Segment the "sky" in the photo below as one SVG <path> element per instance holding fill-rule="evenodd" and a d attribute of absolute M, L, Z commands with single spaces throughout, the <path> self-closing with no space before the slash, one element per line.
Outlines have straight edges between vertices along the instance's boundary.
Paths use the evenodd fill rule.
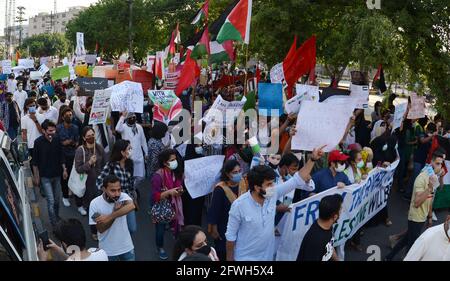
<path fill-rule="evenodd" d="M 54 5 L 54 0 L 16 0 L 16 7 L 20 6 L 24 6 L 26 8 L 25 13 L 25 18 L 29 18 L 36 15 L 41 12 L 46 12 L 50 13 L 53 9 Z M 66 10 L 70 7 L 77 6 L 84 6 L 88 7 L 90 4 L 98 2 L 98 0 L 57 0 L 57 11 L 62 12 Z M 10 0 L 0 0 L 0 34 L 3 35 L 5 25 L 5 21 L 4 17 L 5 13 L 5 2 Z M 23 23 L 27 25 L 27 22 Z"/>

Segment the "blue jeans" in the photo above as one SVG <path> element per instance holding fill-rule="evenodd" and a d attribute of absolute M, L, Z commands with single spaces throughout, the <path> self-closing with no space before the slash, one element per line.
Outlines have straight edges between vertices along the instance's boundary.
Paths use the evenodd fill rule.
<path fill-rule="evenodd" d="M 130 234 L 133 234 L 137 232 L 137 226 L 136 213 L 137 212 L 133 211 L 127 214 L 127 223 Z"/>
<path fill-rule="evenodd" d="M 415 180 L 420 173 L 422 169 L 423 169 L 425 165 L 417 162 L 414 162 L 414 164 L 413 175 L 412 175 L 408 184 L 408 188 L 405 195 L 406 197 L 410 198 L 412 197 L 412 193 L 414 188 L 414 184 Z"/>
<path fill-rule="evenodd" d="M 108 256 L 108 260 L 111 261 L 135 261 L 135 254 L 134 249 L 126 253 L 116 256 Z"/>
<path fill-rule="evenodd" d="M 55 226 L 57 222 L 59 217 L 58 212 L 59 214 L 59 203 L 61 199 L 61 190 L 60 177 L 51 178 L 47 178 L 43 177 L 41 180 L 41 184 L 47 201 L 47 205 L 49 217 L 52 226 Z"/>
<path fill-rule="evenodd" d="M 158 223 L 156 224 L 155 225 L 155 234 L 156 246 L 159 248 L 163 248 L 164 242 L 164 238 L 166 223 Z"/>

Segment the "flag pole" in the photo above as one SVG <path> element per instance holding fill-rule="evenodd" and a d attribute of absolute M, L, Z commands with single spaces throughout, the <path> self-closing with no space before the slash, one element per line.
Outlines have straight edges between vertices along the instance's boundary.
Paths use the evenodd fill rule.
<path fill-rule="evenodd" d="M 246 67 L 245 76 L 244 91 L 244 95 L 245 97 L 248 93 L 247 86 L 248 88 L 248 79 L 247 81 L 248 75 L 247 65 L 248 63 L 248 54 L 249 44 L 246 44 L 246 50 L 245 69 Z"/>

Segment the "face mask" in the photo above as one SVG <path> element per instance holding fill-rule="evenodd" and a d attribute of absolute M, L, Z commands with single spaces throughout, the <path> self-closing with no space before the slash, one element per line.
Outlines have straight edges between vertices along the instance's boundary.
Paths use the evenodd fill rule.
<path fill-rule="evenodd" d="M 55 134 L 53 133 L 51 134 L 47 134 L 48 139 L 51 140 L 54 138 Z"/>
<path fill-rule="evenodd" d="M 134 119 L 128 119 L 127 123 L 130 125 L 132 125 L 136 124 L 136 119 L 132 118 Z"/>
<path fill-rule="evenodd" d="M 34 107 L 30 107 L 29 106 L 28 111 L 30 114 L 35 114 L 36 112 L 36 107 L 32 106 Z"/>
<path fill-rule="evenodd" d="M 209 255 L 211 251 L 211 247 L 208 245 L 206 245 L 202 247 L 199 249 L 195 251 L 198 253 L 203 254 L 207 256 Z"/>
<path fill-rule="evenodd" d="M 145 106 L 149 105 L 149 101 L 148 100 L 144 100 L 143 105 Z"/>
<path fill-rule="evenodd" d="M 67 98 L 62 98 L 59 100 L 63 103 L 65 103 L 66 99 Z"/>
<path fill-rule="evenodd" d="M 338 164 L 337 169 L 336 167 L 336 172 L 343 172 L 344 171 L 346 166 L 344 165 L 346 164 Z"/>
<path fill-rule="evenodd" d="M 276 169 L 278 168 L 278 164 L 275 165 L 275 164 L 269 162 L 268 164 L 271 168 L 275 170 Z"/>
<path fill-rule="evenodd" d="M 168 163 L 169 164 L 169 168 L 170 170 L 174 170 L 177 169 L 178 165 L 178 164 L 177 160 L 174 160 Z"/>
<path fill-rule="evenodd" d="M 93 137 L 89 138 L 87 138 L 86 141 L 88 144 L 93 144 L 95 142 L 95 138 Z"/>
<path fill-rule="evenodd" d="M 265 190 L 265 194 L 263 196 L 266 198 L 270 198 L 274 196 L 276 192 L 274 187 L 269 187 L 271 188 L 268 188 Z"/>
<path fill-rule="evenodd" d="M 203 147 L 195 147 L 195 150 L 196 154 L 203 154 Z"/>
<path fill-rule="evenodd" d="M 237 173 L 239 174 L 233 174 L 231 180 L 235 183 L 239 183 L 241 181 L 242 177 L 242 173 Z"/>
<path fill-rule="evenodd" d="M 362 160 L 359 162 L 358 162 L 356 166 L 358 167 L 356 168 L 362 169 L 364 166 L 364 161 Z"/>
<path fill-rule="evenodd" d="M 289 174 L 287 174 L 284 178 L 285 181 L 287 181 L 293 177 Z"/>
<path fill-rule="evenodd" d="M 383 151 L 386 151 L 388 149 L 388 145 L 386 143 L 382 148 Z"/>

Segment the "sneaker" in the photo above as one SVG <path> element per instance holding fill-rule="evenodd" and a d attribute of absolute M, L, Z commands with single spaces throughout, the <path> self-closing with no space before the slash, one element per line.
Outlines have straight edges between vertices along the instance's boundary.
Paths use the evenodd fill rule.
<path fill-rule="evenodd" d="M 432 213 L 432 220 L 434 221 L 438 221 L 437 217 L 434 211 Z"/>
<path fill-rule="evenodd" d="M 71 206 L 70 202 L 68 198 L 63 198 L 62 201 L 63 201 L 63 205 L 66 207 L 70 207 Z"/>
<path fill-rule="evenodd" d="M 83 216 L 86 216 L 87 215 L 87 211 L 83 208 L 85 207 L 83 207 L 82 206 L 78 208 L 78 212 Z"/>
<path fill-rule="evenodd" d="M 161 260 L 166 260 L 168 259 L 168 255 L 167 254 L 163 248 L 160 248 L 158 249 L 159 257 Z"/>

